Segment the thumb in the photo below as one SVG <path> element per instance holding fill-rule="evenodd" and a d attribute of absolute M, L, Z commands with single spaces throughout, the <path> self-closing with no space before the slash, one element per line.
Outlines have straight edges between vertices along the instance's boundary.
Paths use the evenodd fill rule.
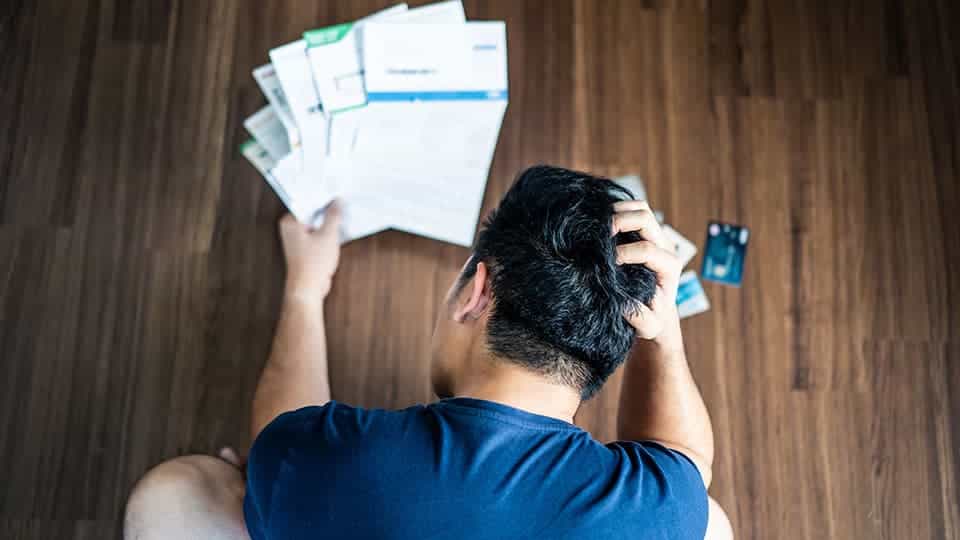
<path fill-rule="evenodd" d="M 661 322 L 654 312 L 650 308 L 645 305 L 641 304 L 637 312 L 629 317 L 629 321 L 636 331 L 637 337 L 648 340 L 656 338 L 661 332 L 663 327 Z"/>
<path fill-rule="evenodd" d="M 323 222 L 318 229 L 318 232 L 334 231 L 338 230 L 342 221 L 342 204 L 338 199 L 334 199 L 327 207 L 324 213 L 324 217 Z"/>

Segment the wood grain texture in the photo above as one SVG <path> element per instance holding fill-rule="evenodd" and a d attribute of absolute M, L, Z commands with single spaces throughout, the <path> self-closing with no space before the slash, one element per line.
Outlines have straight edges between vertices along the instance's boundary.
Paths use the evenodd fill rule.
<path fill-rule="evenodd" d="M 464 0 L 469 17 L 507 21 L 511 99 L 488 184 L 484 211 L 493 207 L 519 170 L 534 163 L 553 163 L 607 175 L 639 173 L 668 221 L 701 247 L 708 218 L 743 223 L 753 231 L 744 284 L 738 289 L 705 284 L 714 309 L 683 323 L 691 362 L 714 419 L 718 453 L 712 494 L 728 509 L 739 539 L 960 538 L 960 144 L 960 11 L 954 2 L 829 2 L 566 0 Z M 264 102 L 250 75 L 270 47 L 294 39 L 306 28 L 349 20 L 388 5 L 386 0 L 316 2 L 40 0 L 7 3 L 0 13 L 0 479 L 0 538 L 116 538 L 125 495 L 144 470 L 168 457 L 245 443 L 250 396 L 272 339 L 284 273 L 274 226 L 283 208 L 238 151 L 244 118 Z M 362 406 L 399 407 L 431 399 L 428 377 L 430 338 L 439 302 L 469 251 L 391 230 L 346 246 L 328 309 L 333 396 Z M 619 373 L 576 419 L 602 440 L 615 438 Z"/>

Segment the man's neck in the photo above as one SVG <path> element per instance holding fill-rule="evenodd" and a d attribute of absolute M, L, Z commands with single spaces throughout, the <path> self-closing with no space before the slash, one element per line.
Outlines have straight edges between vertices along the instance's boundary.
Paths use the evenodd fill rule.
<path fill-rule="evenodd" d="M 493 361 L 488 363 L 481 372 L 457 384 L 454 392 L 457 397 L 466 397 L 496 402 L 539 415 L 550 417 L 573 423 L 573 419 L 581 401 L 579 394 L 570 387 L 554 383 L 537 374 L 518 365 L 504 361 Z"/>

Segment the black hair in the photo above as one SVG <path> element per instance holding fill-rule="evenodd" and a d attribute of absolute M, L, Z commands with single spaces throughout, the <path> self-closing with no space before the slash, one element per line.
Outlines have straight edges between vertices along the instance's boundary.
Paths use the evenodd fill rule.
<path fill-rule="evenodd" d="M 488 265 L 493 302 L 487 330 L 487 346 L 495 356 L 520 365 L 578 390 L 584 400 L 592 397 L 627 356 L 636 334 L 624 316 L 652 300 L 656 284 L 654 272 L 642 265 L 617 265 L 616 245 L 640 240 L 638 233 L 612 234 L 613 203 L 634 198 L 629 191 L 609 180 L 566 169 L 542 165 L 523 170 L 495 210 L 487 218 L 475 241 L 474 252 L 460 279 L 461 286 L 474 276 L 479 261 Z"/>

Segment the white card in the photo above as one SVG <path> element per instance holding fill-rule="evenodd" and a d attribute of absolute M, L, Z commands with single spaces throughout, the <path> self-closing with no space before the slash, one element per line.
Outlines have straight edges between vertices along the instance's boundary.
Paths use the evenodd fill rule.
<path fill-rule="evenodd" d="M 641 178 L 636 175 L 627 175 L 612 179 L 614 182 L 630 191 L 635 200 L 647 200 L 647 196 L 644 184 Z"/>
<path fill-rule="evenodd" d="M 669 225 L 663 224 L 662 229 L 669 242 L 674 245 L 676 255 L 681 261 L 684 267 L 690 262 L 697 253 L 697 249 L 695 245 L 679 233 Z"/>
<path fill-rule="evenodd" d="M 681 319 L 702 313 L 710 309 L 710 304 L 702 287 L 698 279 L 695 271 L 689 270 L 681 274 L 677 298 L 677 307 L 679 315 Z"/>

